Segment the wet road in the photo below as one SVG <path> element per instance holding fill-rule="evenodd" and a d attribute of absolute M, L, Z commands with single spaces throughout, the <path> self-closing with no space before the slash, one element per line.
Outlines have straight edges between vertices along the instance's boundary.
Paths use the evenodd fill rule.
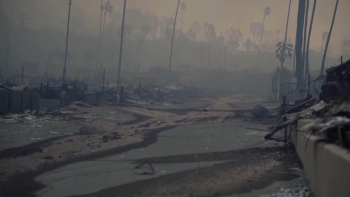
<path fill-rule="evenodd" d="M 163 163 L 153 163 L 153 167 L 155 171 L 155 175 L 140 175 L 140 173 L 149 172 L 149 168 L 134 170 L 136 160 L 141 160 L 145 158 L 151 158 L 182 155 L 191 155 L 210 154 L 214 152 L 218 152 L 249 149 L 256 147 L 279 147 L 282 145 L 275 142 L 268 141 L 264 141 L 263 136 L 267 133 L 260 131 L 249 130 L 245 127 L 265 128 L 265 126 L 249 122 L 236 121 L 229 123 L 203 124 L 179 127 L 159 133 L 157 142 L 149 146 L 143 148 L 131 150 L 123 153 L 103 158 L 67 165 L 41 175 L 35 178 L 35 180 L 47 186 L 35 194 L 40 197 L 51 196 L 72 196 L 93 194 L 90 196 L 99 196 L 92 193 L 128 184 L 135 182 L 178 173 L 184 171 L 197 169 L 223 163 L 235 158 L 224 158 L 214 161 L 187 161 Z M 253 195 L 260 193 L 262 194 L 274 189 L 275 187 L 271 185 L 272 189 L 267 187 L 265 190 L 260 190 Z M 280 182 L 278 186 L 289 183 Z M 260 155 L 263 159 L 265 155 Z"/>

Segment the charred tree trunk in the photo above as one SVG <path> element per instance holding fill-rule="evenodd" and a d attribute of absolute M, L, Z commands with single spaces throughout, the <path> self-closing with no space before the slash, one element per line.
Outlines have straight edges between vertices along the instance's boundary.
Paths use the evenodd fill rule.
<path fill-rule="evenodd" d="M 329 43 L 332 32 L 335 19 L 336 14 L 339 1 L 340 0 L 337 0 L 336 5 L 334 11 L 333 17 L 330 29 L 327 39 L 324 51 L 321 67 L 320 74 L 321 77 L 324 73 L 324 69 L 326 57 Z"/>
<path fill-rule="evenodd" d="M 69 32 L 70 19 L 71 7 L 72 1 L 70 0 L 69 5 L 69 11 L 68 16 L 67 29 L 66 40 L 65 55 L 64 67 L 63 76 L 63 80 L 62 87 L 65 83 L 66 77 L 66 70 L 67 60 L 68 48 Z"/>
<path fill-rule="evenodd" d="M 124 27 L 125 21 L 126 4 L 126 0 L 124 0 L 123 17 L 122 23 L 121 36 L 120 46 L 119 59 L 118 69 L 117 82 L 117 94 L 121 93 L 119 92 L 120 78 L 121 66 L 122 60 L 123 44 Z"/>
<path fill-rule="evenodd" d="M 174 23 L 173 32 L 171 46 L 170 56 L 169 71 L 169 75 L 171 71 L 172 58 L 173 44 L 175 31 L 176 23 L 178 12 L 180 1 L 181 0 L 178 0 L 178 4 L 177 6 L 175 18 Z"/>
<path fill-rule="evenodd" d="M 261 36 L 259 46 L 259 59 L 260 57 L 261 47 L 262 41 L 264 30 L 264 24 L 266 15 L 264 12 L 263 24 L 262 25 Z"/>
<path fill-rule="evenodd" d="M 98 68 L 99 60 L 99 55 L 100 45 L 101 33 L 102 17 L 103 9 L 102 4 L 102 0 L 101 1 L 101 5 L 100 9 L 101 9 L 100 17 L 100 21 L 99 34 L 98 44 L 97 55 L 96 64 L 96 68 Z"/>
<path fill-rule="evenodd" d="M 303 37 L 304 18 L 305 12 L 305 0 L 299 0 L 298 12 L 297 21 L 296 39 L 295 52 L 296 60 L 296 64 L 295 75 L 297 79 L 298 89 L 300 88 L 300 84 L 303 84 L 304 78 L 304 69 L 302 53 Z"/>
<path fill-rule="evenodd" d="M 312 15 L 311 17 L 309 31 L 308 35 L 307 48 L 306 53 L 305 70 L 305 74 L 308 75 L 309 73 L 309 48 L 311 35 L 313 23 L 314 17 L 316 6 L 317 0 L 314 0 Z"/>
<path fill-rule="evenodd" d="M 304 22 L 304 28 L 303 43 L 303 63 L 305 66 L 305 60 L 306 50 L 307 34 L 307 30 L 308 16 L 309 4 L 309 0 L 306 0 L 306 10 Z"/>
<path fill-rule="evenodd" d="M 285 59 L 285 53 L 287 38 L 288 30 L 289 20 L 290 10 L 291 4 L 291 0 L 290 0 L 289 5 L 287 19 L 286 25 L 285 36 L 283 46 L 283 53 L 282 51 L 283 57 L 283 61 L 281 61 L 281 70 L 282 70 Z"/>

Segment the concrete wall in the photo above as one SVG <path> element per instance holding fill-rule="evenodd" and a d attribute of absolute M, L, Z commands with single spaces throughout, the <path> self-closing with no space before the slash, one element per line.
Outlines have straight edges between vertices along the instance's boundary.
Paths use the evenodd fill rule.
<path fill-rule="evenodd" d="M 9 93 L 9 111 L 12 113 L 20 113 L 21 111 L 22 95 L 20 91 L 15 91 L 11 90 Z"/>
<path fill-rule="evenodd" d="M 8 107 L 9 95 L 9 91 L 4 89 L 0 89 L 0 114 L 7 114 L 8 112 Z"/>
<path fill-rule="evenodd" d="M 350 155 L 349 151 L 336 145 L 323 142 L 321 137 L 313 136 L 309 137 L 308 133 L 304 131 L 299 131 L 293 130 L 292 135 L 292 140 L 295 146 L 297 152 L 303 164 L 306 175 L 310 183 L 313 192 L 319 197 L 350 197 Z M 312 120 L 301 120 L 296 124 L 297 128 L 300 128 Z"/>

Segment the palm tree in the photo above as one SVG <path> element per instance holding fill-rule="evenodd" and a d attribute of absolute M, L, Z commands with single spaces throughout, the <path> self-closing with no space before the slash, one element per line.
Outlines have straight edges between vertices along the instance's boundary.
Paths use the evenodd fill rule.
<path fill-rule="evenodd" d="M 281 72 L 283 69 L 283 65 L 286 59 L 287 58 L 291 59 L 293 55 L 293 45 L 291 44 L 286 44 L 286 40 L 284 40 L 282 44 L 282 42 L 279 42 L 276 46 L 276 58 L 280 61 L 281 65 Z M 280 86 L 280 81 L 281 73 L 279 73 L 278 78 L 278 87 L 281 87 Z M 279 88 L 278 89 L 278 95 L 280 94 L 279 90 L 281 89 Z"/>
<path fill-rule="evenodd" d="M 280 53 L 283 54 L 285 54 L 287 49 L 288 53 L 288 55 L 290 51 L 287 45 L 286 46 L 287 38 L 288 29 L 289 21 L 289 17 L 291 4 L 291 0 L 290 0 L 289 5 L 287 19 L 286 25 L 285 36 L 283 43 L 279 42 L 278 45 L 277 43 L 278 49 L 281 48 L 280 51 L 281 49 Z M 281 65 L 281 69 L 283 68 L 283 64 L 285 61 L 284 55 L 283 56 L 282 54 L 283 60 L 282 62 L 280 58 Z M 283 44 L 283 46 L 282 47 L 278 46 L 279 44 Z M 277 55 L 277 49 L 276 51 L 276 57 Z"/>
<path fill-rule="evenodd" d="M 261 35 L 261 37 L 259 47 L 259 55 L 260 57 L 260 53 L 262 40 L 264 29 L 264 27 L 265 17 L 269 15 L 271 11 L 271 9 L 270 8 L 266 6 L 264 12 L 263 11 L 264 15 L 262 28 Z"/>
<path fill-rule="evenodd" d="M 175 17 L 174 22 L 173 32 L 171 46 L 170 56 L 169 71 L 169 75 L 171 71 L 172 56 L 173 46 L 173 44 L 175 32 L 176 23 L 177 19 L 178 11 L 180 3 L 180 0 L 178 0 L 178 3 Z"/>
<path fill-rule="evenodd" d="M 104 18 L 103 27 L 103 31 L 101 32 L 104 32 L 106 18 L 107 12 L 111 14 L 111 12 L 113 8 L 113 7 L 110 3 L 110 1 L 106 1 L 108 2 L 104 4 L 102 9 L 104 10 Z"/>
<path fill-rule="evenodd" d="M 316 2 L 318 1 L 314 0 L 312 15 L 311 17 L 309 30 L 308 37 L 307 48 L 306 53 L 305 68 L 305 74 L 309 74 L 309 49 L 311 34 L 312 28 L 314 17 L 316 5 Z"/>
<path fill-rule="evenodd" d="M 330 29 L 327 39 L 325 47 L 325 51 L 324 52 L 321 66 L 320 75 L 321 76 L 323 75 L 324 71 L 325 62 L 328 48 L 329 43 L 332 32 L 335 19 L 336 14 L 339 1 L 340 0 L 337 0 L 336 5 L 334 11 L 333 17 Z"/>
<path fill-rule="evenodd" d="M 182 27 L 183 15 L 184 9 L 185 11 L 187 6 L 185 2 L 182 2 L 181 5 L 182 14 L 181 21 L 181 33 L 182 31 Z"/>
<path fill-rule="evenodd" d="M 303 43 L 303 65 L 305 62 L 306 46 L 307 30 L 308 16 L 309 4 L 309 0 L 306 0 L 306 9 L 304 25 L 304 31 L 303 40 L 304 38 Z"/>
<path fill-rule="evenodd" d="M 290 59 L 292 58 L 293 54 L 293 45 L 291 44 L 286 44 L 286 43 L 285 39 L 283 42 L 279 42 L 276 46 L 276 58 L 280 61 L 281 65 L 281 69 L 283 69 L 283 65 L 287 57 Z"/>

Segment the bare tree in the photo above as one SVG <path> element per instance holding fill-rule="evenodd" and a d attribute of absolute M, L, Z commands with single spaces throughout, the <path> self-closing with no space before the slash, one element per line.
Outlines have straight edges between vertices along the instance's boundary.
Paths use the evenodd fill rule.
<path fill-rule="evenodd" d="M 261 34 L 262 24 L 257 22 L 252 22 L 250 27 L 250 31 L 253 36 L 254 41 L 253 39 L 254 44 L 256 44 L 256 39 L 261 36 Z M 251 38 L 250 40 L 252 40 Z"/>
<path fill-rule="evenodd" d="M 195 41 L 196 38 L 198 33 L 200 32 L 202 27 L 201 26 L 199 22 L 197 21 L 196 21 L 192 23 L 191 27 L 187 33 L 187 36 L 194 41 Z"/>
<path fill-rule="evenodd" d="M 213 24 L 205 23 L 204 26 L 204 34 L 206 41 L 207 42 L 212 41 L 216 38 L 216 34 L 214 25 Z"/>
<path fill-rule="evenodd" d="M 229 47 L 231 49 L 237 49 L 239 46 L 242 39 L 243 35 L 240 29 L 238 28 L 229 28 L 231 29 L 225 32 L 228 48 Z"/>
<path fill-rule="evenodd" d="M 169 39 L 171 36 L 171 26 L 174 22 L 174 18 L 170 17 L 166 17 L 164 16 L 160 21 L 160 35 L 166 37 L 164 38 Z"/>

